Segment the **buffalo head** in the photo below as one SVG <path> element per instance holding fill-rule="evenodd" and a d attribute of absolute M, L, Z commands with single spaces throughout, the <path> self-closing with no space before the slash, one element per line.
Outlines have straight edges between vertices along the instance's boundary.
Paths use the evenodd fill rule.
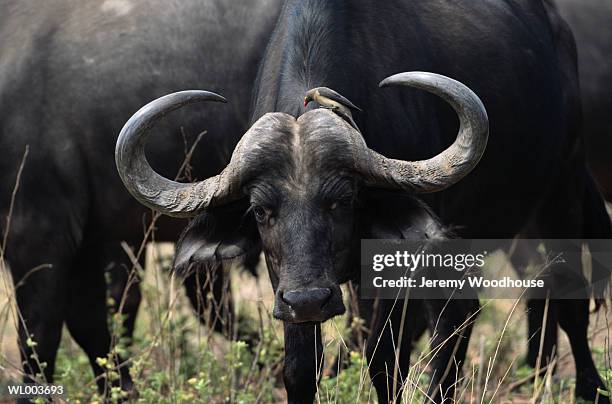
<path fill-rule="evenodd" d="M 416 162 L 389 159 L 368 148 L 361 134 L 335 113 L 325 109 L 310 110 L 297 118 L 284 113 L 268 113 L 255 122 L 236 146 L 229 164 L 220 174 L 196 183 L 178 183 L 162 177 L 152 170 L 145 157 L 145 141 L 149 128 L 163 115 L 188 103 L 203 101 L 226 101 L 220 96 L 206 91 L 188 91 L 171 94 L 156 100 L 142 108 L 127 122 L 118 139 L 116 150 L 117 167 L 124 183 L 132 195 L 143 204 L 170 216 L 187 217 L 202 215 L 214 216 L 216 211 L 233 204 L 243 206 L 244 221 L 251 221 L 250 229 L 246 225 L 243 237 L 257 238 L 256 244 L 263 249 L 276 296 L 274 314 L 277 318 L 291 322 L 323 321 L 345 311 L 339 285 L 350 277 L 350 267 L 357 265 L 360 217 L 359 210 L 360 190 L 375 188 L 395 189 L 411 194 L 440 191 L 457 182 L 472 170 L 484 152 L 488 135 L 488 120 L 484 107 L 476 95 L 464 85 L 449 78 L 431 73 L 413 72 L 397 74 L 384 80 L 380 86 L 399 85 L 417 87 L 438 95 L 449 103 L 459 116 L 460 128 L 456 141 L 447 149 L 431 159 Z M 224 250 L 236 256 L 245 243 L 236 242 Z M 233 213 L 227 222 L 237 222 Z M 191 240 L 191 248 L 198 245 L 197 241 Z"/>

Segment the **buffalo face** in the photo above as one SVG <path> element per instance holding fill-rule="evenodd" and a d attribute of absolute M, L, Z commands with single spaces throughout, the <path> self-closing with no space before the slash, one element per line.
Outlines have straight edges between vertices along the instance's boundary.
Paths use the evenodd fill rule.
<path fill-rule="evenodd" d="M 355 205 L 361 181 L 354 170 L 355 164 L 350 137 L 346 137 L 347 124 L 333 113 L 326 110 L 314 110 L 297 119 L 284 115 L 277 116 L 277 130 L 260 134 L 268 139 L 262 141 L 247 154 L 248 164 L 252 164 L 257 173 L 244 187 L 250 203 L 250 211 L 256 221 L 271 280 L 275 291 L 274 317 L 291 322 L 324 321 L 345 311 L 339 284 L 347 280 L 349 259 L 354 248 L 356 222 Z"/>
<path fill-rule="evenodd" d="M 233 243 L 220 240 L 212 250 L 208 241 L 192 243 L 194 252 L 200 244 L 209 249 L 200 255 L 223 259 L 222 251 L 231 251 L 234 259 L 246 245 L 259 245 L 263 249 L 275 294 L 274 316 L 288 322 L 320 322 L 345 311 L 339 285 L 349 279 L 357 267 L 359 232 L 358 195 L 366 189 L 384 188 L 402 191 L 412 194 L 439 191 L 462 179 L 478 162 L 484 151 L 488 135 L 488 122 L 485 110 L 477 96 L 462 84 L 443 76 L 427 73 L 400 73 L 383 81 L 381 85 L 405 85 L 424 89 L 441 97 L 451 104 L 459 116 L 460 126 L 456 141 L 446 150 L 430 159 L 416 162 L 389 159 L 368 148 L 359 132 L 334 112 L 324 109 L 311 110 L 297 118 L 284 113 L 269 113 L 260 118 L 240 140 L 227 167 L 218 175 L 193 184 L 178 183 L 162 177 L 151 169 L 144 155 L 145 141 L 148 130 L 155 121 L 170 111 L 188 103 L 205 100 L 224 101 L 222 97 L 209 92 L 189 91 L 169 95 L 154 101 L 141 109 L 127 122 L 118 139 L 116 150 L 117 167 L 124 183 L 133 196 L 145 205 L 169 215 L 187 217 L 210 213 L 224 206 L 238 204 L 248 213 L 236 228 L 237 240 L 250 238 L 249 242 L 240 241 Z"/>

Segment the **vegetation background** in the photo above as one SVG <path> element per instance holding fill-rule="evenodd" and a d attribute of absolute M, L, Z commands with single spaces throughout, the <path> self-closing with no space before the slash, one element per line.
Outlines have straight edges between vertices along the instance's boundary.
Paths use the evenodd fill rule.
<path fill-rule="evenodd" d="M 120 339 L 121 317 L 110 310 L 114 302 L 109 301 L 109 322 L 119 343 L 115 352 L 129 351 L 131 371 L 138 393 L 131 401 L 143 403 L 189 403 L 198 402 L 221 403 L 273 403 L 285 400 L 282 378 L 283 339 L 282 324 L 271 317 L 273 294 L 264 265 L 260 263 L 258 279 L 239 268 L 229 268 L 235 311 L 239 324 L 230 340 L 201 325 L 178 280 L 170 275 L 173 245 L 149 243 L 146 252 L 146 269 L 141 268 L 143 297 L 132 345 Z M 555 360 L 556 370 L 544 369 L 538 374 L 523 364 L 526 351 L 527 326 L 523 302 L 508 300 L 481 301 L 482 310 L 476 323 L 461 379 L 457 380 L 456 402 L 487 403 L 573 403 L 574 373 L 571 351 L 565 335 L 560 331 L 560 343 Z M 375 403 L 376 395 L 370 383 L 363 351 L 350 348 L 349 335 L 364 326 L 360 321 L 354 319 L 350 325 L 345 315 L 324 323 L 323 330 L 326 361 L 321 371 L 322 378 L 317 396 L 317 403 Z M 67 393 L 64 401 L 76 403 L 104 402 L 98 394 L 87 357 L 64 330 L 56 368 L 56 383 L 64 385 Z M 0 269 L 0 392 L 6 392 L 6 384 L 21 379 L 21 368 L 15 328 L 17 314 L 12 295 L 12 282 L 7 269 Z M 430 351 L 427 334 L 418 343 L 412 357 L 410 373 L 403 389 L 405 402 L 424 402 L 428 379 L 426 374 Z M 611 383 L 609 309 L 604 308 L 591 316 L 590 337 L 595 359 L 607 383 Z M 111 358 L 98 358 L 98 363 L 107 368 L 106 378 L 112 379 L 118 377 Z M 504 265 L 512 270 L 504 254 L 498 252 L 494 258 L 496 265 Z M 336 359 L 341 353 L 346 365 L 336 378 Z M 115 388 L 110 394 L 115 402 L 122 398 L 122 392 Z M 0 403 L 11 402 L 0 394 Z"/>

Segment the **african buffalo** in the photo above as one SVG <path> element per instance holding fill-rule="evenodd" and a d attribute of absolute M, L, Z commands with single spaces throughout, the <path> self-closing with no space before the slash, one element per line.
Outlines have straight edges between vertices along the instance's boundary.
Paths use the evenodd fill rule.
<path fill-rule="evenodd" d="M 569 24 L 576 38 L 580 84 L 580 97 L 582 105 L 581 136 L 580 142 L 584 142 L 587 162 L 595 177 L 597 183 L 588 175 L 586 179 L 583 205 L 590 207 L 583 224 L 584 231 L 583 236 L 590 239 L 586 243 L 590 250 L 597 250 L 603 244 L 600 239 L 612 239 L 612 228 L 604 202 L 598 195 L 600 187 L 608 199 L 612 196 L 610 184 L 612 165 L 609 142 L 612 131 L 612 120 L 607 112 L 612 108 L 612 92 L 607 79 L 612 73 L 612 65 L 606 56 L 612 49 L 612 8 L 608 2 L 600 1 L 547 0 L 545 3 L 554 26 L 563 26 Z M 555 304 L 549 306 L 545 315 L 545 302 L 538 300 L 528 300 L 528 334 L 529 340 L 527 358 L 527 364 L 533 367 L 547 365 L 556 351 L 558 325 L 563 314 Z M 519 240 L 516 246 L 516 253 L 511 256 L 515 268 L 520 272 L 530 263 L 542 263 L 542 258 L 535 250 L 539 240 Z M 586 335 L 582 326 L 572 330 L 576 337 L 570 339 L 576 360 L 576 368 L 590 367 L 590 361 L 585 355 Z M 607 284 L 606 280 L 609 276 L 609 269 L 596 260 L 592 260 L 592 273 L 601 281 L 594 287 L 595 297 L 601 297 Z M 528 226 L 527 235 L 537 237 L 537 230 Z M 596 299 L 596 308 L 602 307 L 603 299 Z M 573 54 L 571 63 L 575 63 Z M 543 318 L 547 321 L 543 327 Z M 580 146 L 578 152 L 583 153 Z"/>
<path fill-rule="evenodd" d="M 260 58 L 279 9 L 277 0 L 189 1 L 173 2 L 154 0 L 143 5 L 131 0 L 107 0 L 89 3 L 60 0 L 41 1 L 3 1 L 0 19 L 0 142 L 0 210 L 2 234 L 8 233 L 4 254 L 16 287 L 16 298 L 24 322 L 19 324 L 20 345 L 26 374 L 42 374 L 47 381 L 53 381 L 54 363 L 63 323 L 89 357 L 96 376 L 102 372 L 94 359 L 108 355 L 111 341 L 107 325 L 105 271 L 111 268 L 119 276 L 133 266 L 119 243 L 124 240 L 137 247 L 142 241 L 146 211 L 127 194 L 116 174 L 113 158 L 114 142 L 123 122 L 144 103 L 177 88 L 208 87 L 228 94 L 233 101 L 230 107 L 209 109 L 201 114 L 176 114 L 166 121 L 162 132 L 172 131 L 173 137 L 164 136 L 149 151 L 153 165 L 166 175 L 174 177 L 184 157 L 181 126 L 191 142 L 203 129 L 208 132 L 199 145 L 210 152 L 204 156 L 196 152 L 191 163 L 199 168 L 192 175 L 203 177 L 214 174 L 224 166 L 229 154 L 247 127 L 250 96 Z M 175 241 L 185 223 L 164 220 L 157 222 L 156 239 Z M 139 298 L 136 288 L 128 293 L 124 309 L 131 314 L 127 327 L 131 329 Z M 9 222 L 5 220 L 11 210 L 11 197 L 22 158 L 29 145 Z M 126 367 L 122 368 L 121 386 L 128 389 L 131 384 Z M 30 336 L 37 343 L 35 360 L 31 344 L 25 344 Z M 117 293 L 120 297 L 125 285 L 119 284 Z M 104 378 L 98 379 L 100 389 L 104 389 Z M 190 296 L 197 294 L 191 287 Z"/>
<path fill-rule="evenodd" d="M 228 166 L 220 174 L 194 184 L 175 183 L 154 172 L 143 153 L 149 128 L 166 113 L 195 101 L 224 101 L 218 94 L 199 91 L 180 92 L 160 98 L 144 107 L 126 123 L 116 146 L 116 163 L 127 189 L 143 204 L 171 216 L 198 216 L 184 232 L 177 247 L 177 263 L 214 262 L 227 258 L 237 259 L 263 249 L 275 294 L 274 315 L 285 322 L 285 384 L 290 402 L 312 402 L 316 391 L 316 369 L 322 358 L 320 323 L 344 311 L 339 284 L 349 280 L 358 281 L 359 238 L 424 238 L 446 236 L 445 223 L 460 237 L 510 239 L 531 223 L 533 234 L 551 239 L 580 238 L 590 233 L 591 206 L 602 199 L 592 187 L 581 152 L 580 111 L 573 38 L 566 25 L 539 1 L 451 2 L 425 0 L 372 2 L 358 1 L 286 0 L 263 61 L 253 99 L 253 123 L 239 143 Z M 433 343 L 447 342 L 432 361 L 433 376 L 428 395 L 437 403 L 453 397 L 453 382 L 465 356 L 473 316 L 479 303 L 474 299 L 446 306 L 443 301 L 410 302 L 405 318 L 412 319 L 426 314 L 432 327 L 440 319 Z M 369 369 L 381 403 L 394 399 L 409 369 L 410 337 L 395 351 L 394 336 L 399 335 L 402 313 L 392 303 L 379 304 L 378 321 L 368 342 Z M 577 366 L 577 395 L 592 399 L 602 382 L 593 363 L 585 336 L 588 323 L 588 300 L 553 302 L 558 311 L 566 313 L 558 320 L 571 339 Z M 354 124 L 332 110 L 314 110 L 303 103 L 307 91 L 321 86 L 337 91 L 365 111 L 354 115 Z M 478 96 L 486 108 L 491 126 L 487 150 L 474 172 L 459 182 L 478 162 L 486 140 L 487 116 Z M 378 82 L 385 87 L 409 86 L 425 89 L 439 97 L 399 88 L 379 89 Z M 417 200 L 415 194 L 437 193 L 423 198 L 433 211 Z M 231 226 L 211 225 L 223 223 L 224 218 L 232 218 Z M 371 309 L 371 301 L 361 300 L 362 307 Z M 453 106 L 455 113 L 439 99 L 443 98 Z M 403 335 L 412 333 L 408 320 Z M 399 380 L 392 380 L 397 364 Z M 221 241 L 210 248 L 210 239 Z"/>

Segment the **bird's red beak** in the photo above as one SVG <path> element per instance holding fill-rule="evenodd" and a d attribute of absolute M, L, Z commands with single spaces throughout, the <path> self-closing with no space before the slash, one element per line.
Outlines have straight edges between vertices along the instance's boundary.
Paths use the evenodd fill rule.
<path fill-rule="evenodd" d="M 307 106 L 309 102 L 308 98 L 304 98 L 304 107 L 305 107 Z"/>

